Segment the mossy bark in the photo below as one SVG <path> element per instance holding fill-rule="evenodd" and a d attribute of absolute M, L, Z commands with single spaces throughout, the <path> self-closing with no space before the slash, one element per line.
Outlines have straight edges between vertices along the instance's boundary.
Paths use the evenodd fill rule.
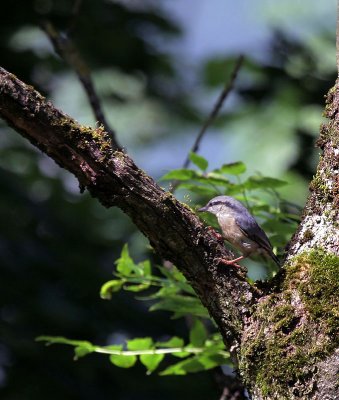
<path fill-rule="evenodd" d="M 109 136 L 100 128 L 94 129 L 79 125 L 75 120 L 56 109 L 30 86 L 26 85 L 13 75 L 0 68 L 0 116 L 19 133 L 78 178 L 81 190 L 86 189 L 106 207 L 116 206 L 122 209 L 148 238 L 155 251 L 163 258 L 172 262 L 181 270 L 192 285 L 219 326 L 225 341 L 230 348 L 234 349 L 233 354 L 236 362 L 236 351 L 239 347 L 244 316 L 251 306 L 258 291 L 247 282 L 245 274 L 238 268 L 227 268 L 220 264 L 220 259 L 233 257 L 187 205 L 178 202 L 172 194 L 161 189 L 154 180 L 137 167 L 129 156 L 123 152 L 112 150 Z"/>
<path fill-rule="evenodd" d="M 316 173 L 310 185 L 310 194 L 303 212 L 302 219 L 297 231 L 288 245 L 284 269 L 272 281 L 265 285 L 266 294 L 259 299 L 245 325 L 241 342 L 241 355 L 239 361 L 240 372 L 254 399 L 320 399 L 334 400 L 339 398 L 338 382 L 339 362 L 338 345 L 339 305 L 338 301 L 339 285 L 339 104 L 339 88 L 338 83 L 329 91 L 326 102 L 325 115 L 328 119 L 327 124 L 322 124 L 317 145 L 323 150 Z"/>
<path fill-rule="evenodd" d="M 329 119 L 328 124 L 323 126 L 318 144 L 323 151 L 316 176 L 310 185 L 311 193 L 304 211 L 302 221 L 288 248 L 285 266 L 273 280 L 259 286 L 250 285 L 241 270 L 217 264 L 219 259 L 231 257 L 229 253 L 203 225 L 191 209 L 177 201 L 170 193 L 164 191 L 123 152 L 112 150 L 109 137 L 101 128 L 94 129 L 81 126 L 70 117 L 57 110 L 31 87 L 24 84 L 11 74 L 0 68 L 0 115 L 8 124 L 78 178 L 81 190 L 86 189 L 104 205 L 120 207 L 149 239 L 156 252 L 162 257 L 171 261 L 183 272 L 218 325 L 226 344 L 231 351 L 240 376 L 254 399 L 338 399 L 336 375 L 338 368 L 338 359 L 336 355 L 338 326 L 337 296 L 338 290 L 339 249 L 338 226 L 339 185 L 338 110 L 339 99 L 337 86 L 330 91 L 327 102 L 326 115 Z"/>

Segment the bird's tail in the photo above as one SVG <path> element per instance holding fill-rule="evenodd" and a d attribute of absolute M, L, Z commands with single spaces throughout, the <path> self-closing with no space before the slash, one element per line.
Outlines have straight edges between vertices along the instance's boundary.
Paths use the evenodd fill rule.
<path fill-rule="evenodd" d="M 270 255 L 273 260 L 278 266 L 279 268 L 280 266 L 280 262 L 278 258 L 273 252 L 274 251 L 270 251 Z"/>

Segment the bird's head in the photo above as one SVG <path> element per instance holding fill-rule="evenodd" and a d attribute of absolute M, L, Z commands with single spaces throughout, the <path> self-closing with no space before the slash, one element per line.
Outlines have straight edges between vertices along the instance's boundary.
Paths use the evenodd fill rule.
<path fill-rule="evenodd" d="M 217 216 L 220 215 L 225 215 L 223 216 L 231 215 L 233 216 L 243 212 L 244 206 L 237 200 L 229 196 L 217 196 L 209 201 L 206 205 L 198 210 L 200 212 L 208 212 L 213 214 Z"/>

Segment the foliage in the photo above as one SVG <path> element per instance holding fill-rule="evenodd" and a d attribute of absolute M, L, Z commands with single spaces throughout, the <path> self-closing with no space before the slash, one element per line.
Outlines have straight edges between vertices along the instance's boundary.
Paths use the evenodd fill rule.
<path fill-rule="evenodd" d="M 160 276 L 153 273 L 149 259 L 136 264 L 130 256 L 127 245 L 125 245 L 120 256 L 116 263 L 115 279 L 107 282 L 102 286 L 100 295 L 104 299 L 110 299 L 113 293 L 122 289 L 134 292 L 139 292 L 154 289 L 152 293 L 142 299 L 153 299 L 150 311 L 161 310 L 166 310 L 173 313 L 173 318 L 186 317 L 189 313 L 193 318 L 193 322 L 189 332 L 189 340 L 186 345 L 183 338 L 173 337 L 165 341 L 154 341 L 150 337 L 126 340 L 124 345 L 97 346 L 87 341 L 70 340 L 62 337 L 40 336 L 37 341 L 46 341 L 50 344 L 60 343 L 74 346 L 75 360 L 93 352 L 109 354 L 111 362 L 118 367 L 125 368 L 132 367 L 139 360 L 146 368 L 148 373 L 154 372 L 166 355 L 171 355 L 185 360 L 169 366 L 161 371 L 159 375 L 183 375 L 189 372 L 196 372 L 212 368 L 218 365 L 229 363 L 229 353 L 225 351 L 221 336 L 216 333 L 209 333 L 200 317 L 208 318 L 208 314 L 183 276 L 174 266 L 157 266 Z"/>
<path fill-rule="evenodd" d="M 242 162 L 236 162 L 222 165 L 221 167 L 208 172 L 208 161 L 201 156 L 195 154 L 191 154 L 190 159 L 198 169 L 178 169 L 170 171 L 161 178 L 165 181 L 178 181 L 177 189 L 182 189 L 186 192 L 191 192 L 192 196 L 196 196 L 203 197 L 205 202 L 215 196 L 226 194 L 237 198 L 244 203 L 251 212 L 258 220 L 265 231 L 270 235 L 271 244 L 281 252 L 286 243 L 295 229 L 297 221 L 299 220 L 299 211 L 297 206 L 282 199 L 276 190 L 287 184 L 286 182 L 278 179 L 257 174 L 246 177 L 246 165 Z M 209 215 L 205 217 L 209 224 L 213 225 L 217 228 L 216 222 L 214 218 Z"/>
<path fill-rule="evenodd" d="M 140 258 L 145 248 L 145 241 L 118 209 L 106 210 L 86 194 L 79 196 L 77 184 L 68 174 L 35 150 L 7 127 L 1 124 L 0 163 L 0 226 L 1 301 L 0 398 L 68 399 L 73 400 L 110 397 L 113 390 L 115 399 L 126 398 L 126 386 L 131 399 L 149 398 L 150 386 L 154 399 L 219 398 L 220 394 L 212 379 L 187 375 L 184 384 L 176 377 L 160 380 L 152 374 L 147 380 L 137 367 L 127 373 L 117 367 L 112 375 L 111 365 L 102 361 L 101 357 L 86 357 L 75 366 L 70 362 L 66 346 L 47 350 L 32 340 L 42 332 L 69 337 L 87 338 L 94 343 L 110 343 L 111 332 L 139 337 L 185 336 L 185 319 L 166 319 L 166 312 L 149 313 L 137 302 L 131 301 L 131 292 L 122 288 L 112 301 L 99 301 L 97 288 L 109 277 L 113 261 L 127 240 L 132 254 Z M 160 149 L 161 137 L 168 137 L 184 152 L 192 131 L 196 131 L 208 113 L 217 93 L 224 86 L 228 68 L 232 68 L 234 58 L 226 53 L 204 54 L 206 63 L 205 80 L 203 62 L 179 56 L 171 40 L 179 35 L 179 19 L 163 8 L 161 2 L 102 1 L 42 1 L 20 1 L 13 13 L 13 2 L 2 2 L 1 27 L 2 66 L 42 92 L 62 110 L 86 124 L 95 124 L 88 102 L 68 65 L 56 55 L 39 26 L 40 20 L 51 20 L 57 28 L 66 33 L 72 27 L 71 35 L 77 48 L 91 70 L 98 93 L 122 144 L 155 176 L 163 170 L 180 164 L 181 154 L 168 151 L 168 141 Z M 212 134 L 212 141 L 223 136 L 229 151 L 220 151 L 222 158 L 234 154 L 233 138 L 239 139 L 236 149 L 250 170 L 254 158 L 255 168 L 263 170 L 263 165 L 256 162 L 265 154 L 266 165 L 284 163 L 282 170 L 311 179 L 318 156 L 313 144 L 317 134 L 324 95 L 337 75 L 333 56 L 335 39 L 328 35 L 319 36 L 315 21 L 312 39 L 323 39 L 317 54 L 308 50 L 306 41 L 283 33 L 272 35 L 269 48 L 259 43 L 254 53 L 265 56 L 252 58 L 248 53 L 231 99 L 217 118 L 218 136 Z M 249 204 L 261 222 L 275 224 L 276 195 Z M 193 180 L 185 180 L 180 190 L 191 193 L 192 201 L 201 203 L 215 194 L 213 187 L 203 183 L 197 188 Z M 275 246 L 285 246 L 292 217 L 266 230 Z M 288 197 L 303 202 L 306 183 L 298 179 L 298 185 L 290 185 Z M 75 3 L 82 4 L 79 15 L 73 15 Z M 288 215 L 290 204 L 280 204 L 280 209 Z M 164 109 L 172 115 L 169 121 L 163 118 Z M 325 65 L 330 67 L 326 74 L 320 71 Z M 190 22 L 188 17 L 185 21 L 185 32 Z M 220 186 L 219 190 L 224 193 L 227 186 Z M 239 192 L 237 197 L 247 202 Z M 261 207 L 270 208 L 267 214 Z M 146 159 L 153 162 L 145 166 Z M 291 182 L 291 174 L 285 179 Z M 260 190 L 260 198 L 266 191 Z M 227 132 L 233 133 L 226 139 Z"/>
<path fill-rule="evenodd" d="M 115 279 L 106 282 L 101 288 L 100 295 L 102 299 L 111 299 L 113 294 L 122 290 L 136 293 L 145 292 L 145 296 L 139 298 L 139 300 L 151 300 L 149 311 L 165 310 L 172 313 L 172 318 L 181 318 L 190 315 L 193 319 L 193 323 L 189 331 L 189 341 L 186 345 L 183 338 L 173 337 L 164 342 L 158 342 L 149 337 L 126 340 L 124 344 L 98 346 L 86 341 L 71 340 L 63 337 L 40 336 L 37 340 L 53 344 L 59 343 L 74 346 L 75 360 L 93 352 L 110 354 L 110 360 L 116 367 L 129 368 L 135 365 L 138 359 L 146 368 L 148 374 L 156 370 L 166 355 L 183 358 L 184 360 L 168 366 L 160 372 L 160 375 L 184 375 L 189 372 L 196 372 L 209 369 L 222 364 L 230 363 L 229 354 L 225 349 L 220 334 L 214 332 L 210 333 L 206 327 L 206 320 L 210 316 L 181 272 L 172 265 L 157 265 L 153 268 L 149 259 L 136 263 L 130 256 L 127 244 L 125 244 L 121 253 L 120 258 L 116 260 Z M 273 178 L 261 176 L 251 176 L 242 180 L 238 177 L 246 172 L 245 163 L 239 162 L 223 165 L 219 168 L 207 173 L 208 161 L 198 154 L 190 153 L 190 159 L 198 169 L 177 169 L 166 174 L 162 179 L 180 181 L 179 187 L 192 192 L 206 195 L 210 197 L 224 193 L 235 195 L 244 200 L 254 214 L 260 216 L 264 224 L 272 233 L 277 229 L 275 233 L 275 243 L 284 243 L 288 234 L 294 229 L 294 223 L 297 217 L 281 210 L 279 206 L 281 201 L 275 189 L 283 186 L 286 182 Z M 275 207 L 265 204 L 258 195 L 257 191 L 263 191 L 273 195 L 277 202 Z M 285 227 L 279 232 L 280 225 Z M 213 322 L 209 321 L 209 326 L 213 326 Z"/>

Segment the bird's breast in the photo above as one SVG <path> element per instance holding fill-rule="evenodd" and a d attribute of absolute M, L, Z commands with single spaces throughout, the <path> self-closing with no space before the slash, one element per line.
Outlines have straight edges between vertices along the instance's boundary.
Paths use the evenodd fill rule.
<path fill-rule="evenodd" d="M 249 254 L 256 251 L 258 246 L 257 244 L 246 236 L 244 234 L 236 223 L 235 218 L 229 215 L 227 216 L 217 216 L 219 225 L 226 240 L 232 244 L 236 248 L 245 254 Z"/>

